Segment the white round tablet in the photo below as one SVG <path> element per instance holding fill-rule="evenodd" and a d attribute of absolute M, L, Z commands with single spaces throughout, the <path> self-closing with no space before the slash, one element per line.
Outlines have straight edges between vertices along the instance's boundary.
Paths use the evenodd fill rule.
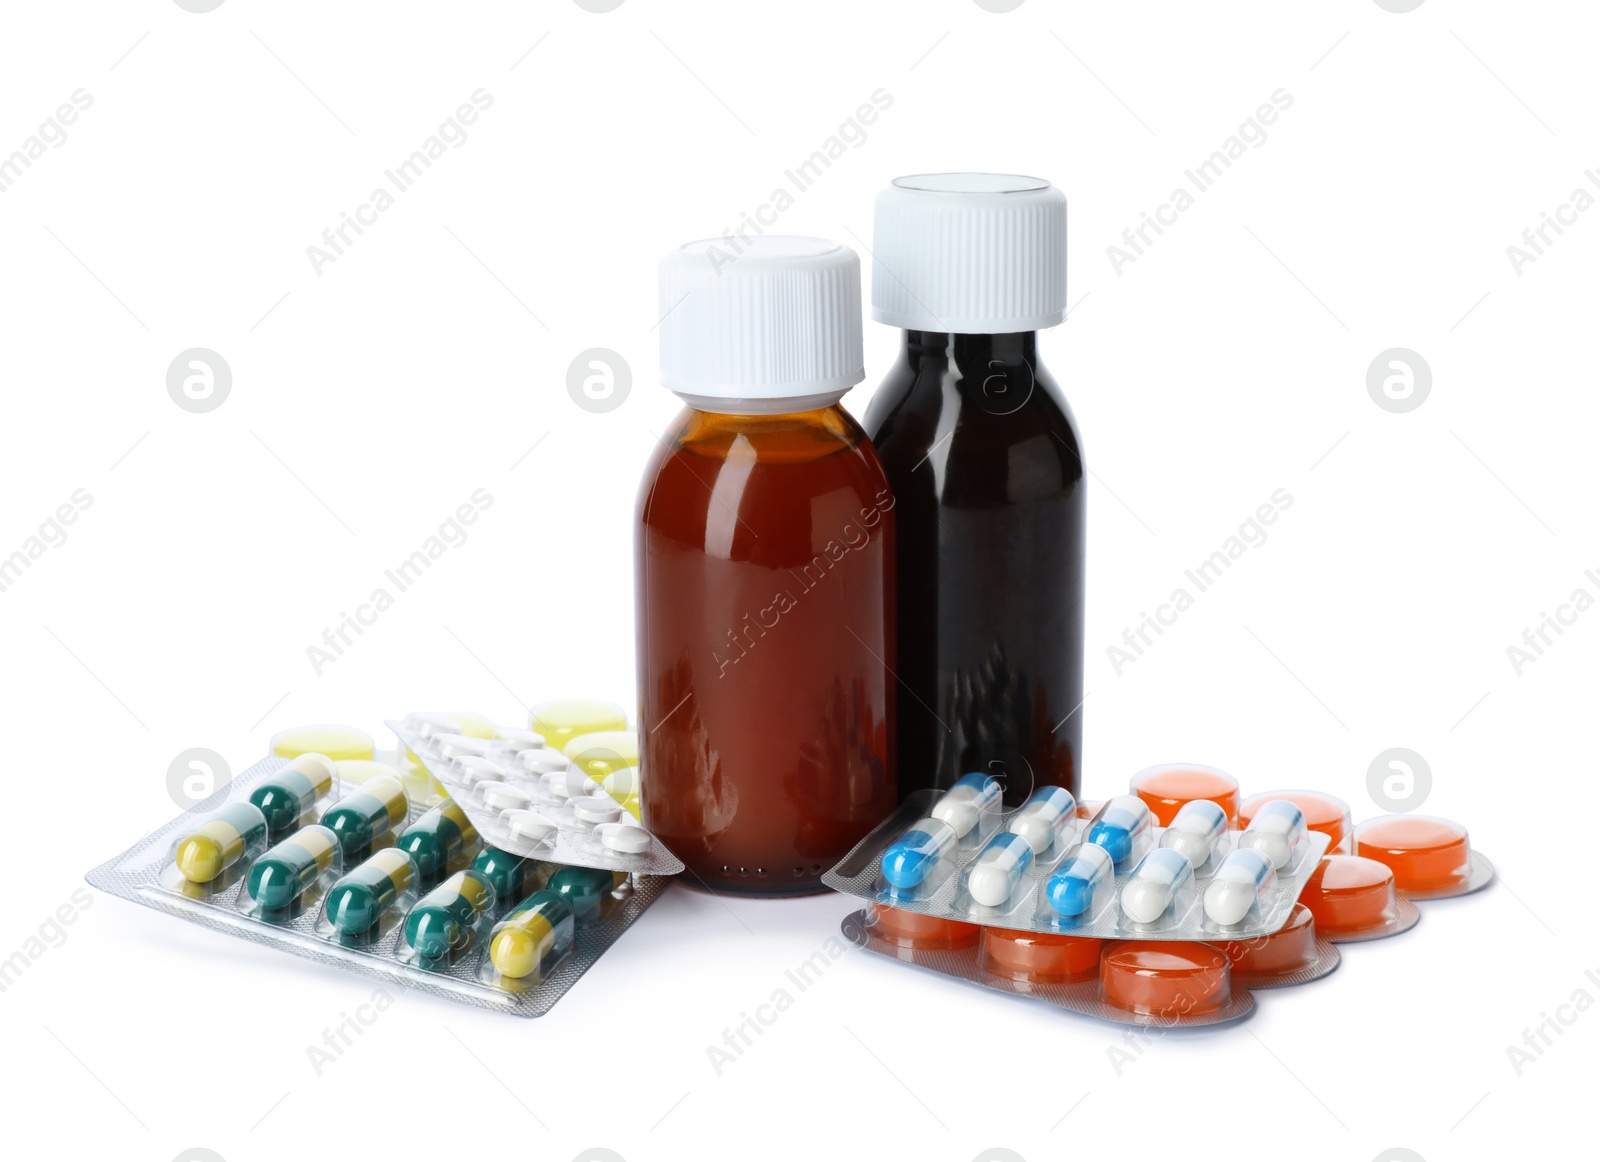
<path fill-rule="evenodd" d="M 458 734 L 460 729 L 460 724 L 454 717 L 447 714 L 434 712 L 415 712 L 408 715 L 405 721 L 419 736 L 426 738 L 440 734 Z"/>
<path fill-rule="evenodd" d="M 532 798 L 528 790 L 503 782 L 485 782 L 478 785 L 477 790 L 486 806 L 497 810 L 524 809 L 530 806 Z"/>
<path fill-rule="evenodd" d="M 535 811 L 522 809 L 513 809 L 505 812 L 502 818 L 512 836 L 531 844 L 541 844 L 553 838 L 559 829 L 556 823 Z"/>
<path fill-rule="evenodd" d="M 569 798 L 569 805 L 580 822 L 591 824 L 605 824 L 619 821 L 623 813 L 621 806 L 609 797 L 590 796 Z"/>
<path fill-rule="evenodd" d="M 542 780 L 545 790 L 557 800 L 577 799 L 592 796 L 605 796 L 604 789 L 576 767 L 569 767 L 560 771 L 552 771 L 543 776 Z"/>
<path fill-rule="evenodd" d="M 463 755 L 453 760 L 452 766 L 460 782 L 470 787 L 488 781 L 504 781 L 509 774 L 501 764 L 486 756 Z"/>
<path fill-rule="evenodd" d="M 607 823 L 597 827 L 596 832 L 604 846 L 614 851 L 626 854 L 642 854 L 650 849 L 650 835 L 643 829 L 630 823 Z"/>
<path fill-rule="evenodd" d="M 446 758 L 454 758 L 467 755 L 480 756 L 486 753 L 490 745 L 488 740 L 473 738 L 457 734 L 442 734 L 433 736 L 433 742 L 438 754 Z"/>
<path fill-rule="evenodd" d="M 565 770 L 570 760 L 556 751 L 546 747 L 536 747 L 523 750 L 518 757 L 523 766 L 531 773 L 538 775 Z"/>
<path fill-rule="evenodd" d="M 531 748 L 539 748 L 544 746 L 544 739 L 542 735 L 529 729 L 501 727 L 496 729 L 494 742 L 501 748 L 509 751 L 518 752 Z"/>

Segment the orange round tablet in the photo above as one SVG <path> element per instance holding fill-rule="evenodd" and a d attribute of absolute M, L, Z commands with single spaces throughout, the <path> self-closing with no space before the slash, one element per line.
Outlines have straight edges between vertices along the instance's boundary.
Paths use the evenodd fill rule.
<path fill-rule="evenodd" d="M 1215 802 L 1224 809 L 1231 827 L 1238 814 L 1239 802 L 1239 783 L 1233 777 L 1218 769 L 1191 764 L 1175 764 L 1147 768 L 1134 775 L 1130 782 L 1130 791 L 1143 800 L 1162 826 L 1169 826 L 1182 806 L 1191 800 L 1206 799 Z"/>
<path fill-rule="evenodd" d="M 1230 972 L 1227 958 L 1214 946 L 1186 941 L 1133 941 L 1113 944 L 1104 951 L 1100 963 L 1100 986 L 1106 1001 L 1135 1013 L 1157 1015 L 1167 1019 L 1212 1011 L 1226 1005 L 1230 998 Z"/>
<path fill-rule="evenodd" d="M 1381 862 L 1393 871 L 1397 889 L 1427 890 L 1450 886 L 1469 874 L 1471 864 L 1468 834 L 1464 827 L 1444 819 L 1414 815 L 1385 815 L 1362 823 L 1355 831 L 1355 854 Z"/>
<path fill-rule="evenodd" d="M 925 950 L 951 950 L 971 947 L 978 942 L 979 925 L 936 917 L 874 903 L 867 908 L 867 930 L 874 938 L 902 948 Z"/>
<path fill-rule="evenodd" d="M 1297 902 L 1286 925 L 1276 933 L 1241 941 L 1221 942 L 1217 946 L 1227 958 L 1234 973 L 1255 976 L 1280 976 L 1292 974 L 1310 965 L 1317 960 L 1314 920 L 1310 908 Z"/>
<path fill-rule="evenodd" d="M 1329 852 L 1336 852 L 1351 830 L 1351 812 L 1349 806 L 1337 797 L 1321 792 L 1306 790 L 1285 790 L 1250 796 L 1240 805 L 1238 813 L 1238 827 L 1245 830 L 1261 806 L 1274 800 L 1287 800 L 1299 807 L 1304 815 L 1308 829 L 1326 834 L 1330 837 Z"/>
<path fill-rule="evenodd" d="M 1317 927 L 1326 933 L 1351 932 L 1381 926 L 1395 917 L 1394 873 L 1384 864 L 1361 856 L 1334 855 L 1323 857 L 1301 893 L 1300 901 L 1309 909 Z"/>
<path fill-rule="evenodd" d="M 1013 980 L 1037 983 L 1064 983 L 1092 979 L 1097 972 L 1103 940 L 1028 931 L 984 928 L 980 964 L 990 973 Z"/>

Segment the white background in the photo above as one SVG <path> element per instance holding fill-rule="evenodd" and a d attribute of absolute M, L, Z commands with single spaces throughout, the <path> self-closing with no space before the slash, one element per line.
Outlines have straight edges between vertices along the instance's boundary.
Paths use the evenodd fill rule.
<path fill-rule="evenodd" d="M 410 1157 L 571 1157 L 600 1146 L 632 1159 L 905 1156 L 964 1160 L 1001 1146 L 1032 1160 L 1080 1151 L 1369 1159 L 1398 1146 L 1430 1159 L 1500 1157 L 1587 1121 L 1600 1014 L 1567 1007 L 1562 1035 L 1518 1071 L 1506 1049 L 1580 991 L 1600 999 L 1591 874 L 1580 870 L 1596 806 L 1593 729 L 1600 612 L 1589 611 L 1519 676 L 1506 649 L 1600 570 L 1593 502 L 1597 212 L 1584 214 L 1519 275 L 1505 251 L 1600 168 L 1591 6 L 1434 0 L 1399 15 L 1366 0 L 1208 5 L 1029 2 L 1000 15 L 966 0 L 809 0 L 804 4 L 628 2 L 601 16 L 562 0 L 444 5 L 232 0 L 201 16 L 162 0 L 5 6 L 0 155 L 20 147 L 79 88 L 94 104 L 0 196 L 0 284 L 6 455 L 0 467 L 0 556 L 19 548 L 79 488 L 93 503 L 0 597 L 12 737 L 1 958 L 26 947 L 90 868 L 173 816 L 167 765 L 187 747 L 211 747 L 243 770 L 280 727 L 324 718 L 367 726 L 414 707 L 466 706 L 515 722 L 529 703 L 572 692 L 632 703 L 631 517 L 640 468 L 677 406 L 654 382 L 655 260 L 673 244 L 733 227 L 880 87 L 894 103 L 777 227 L 869 245 L 873 193 L 900 172 L 997 168 L 1051 177 L 1071 199 L 1071 317 L 1043 346 L 1077 413 L 1092 466 L 1085 793 L 1101 798 L 1146 764 L 1182 758 L 1232 770 L 1250 791 L 1316 785 L 1374 815 L 1367 766 L 1385 747 L 1413 748 L 1433 770 L 1427 810 L 1464 821 L 1504 875 L 1485 895 L 1431 906 L 1409 936 L 1355 947 L 1326 982 L 1262 996 L 1254 1019 L 1228 1030 L 1159 1038 L 1119 1068 L 1120 1030 L 847 952 L 720 1076 L 706 1051 L 834 935 L 854 901 L 736 902 L 673 888 L 548 1017 L 528 1024 L 407 993 L 319 1077 L 306 1051 L 374 986 L 99 895 L 0 996 L 8 1133 L 36 1134 L 35 1154 L 167 1159 L 195 1146 L 237 1159 L 400 1151 Z M 479 487 L 495 498 L 468 537 L 320 676 L 305 651 Z M 1295 500 L 1260 544 L 1120 677 L 1105 653 L 1279 487 Z M 480 87 L 494 103 L 420 182 L 320 275 L 305 252 Z M 1117 272 L 1106 251 L 1281 87 L 1294 104 L 1141 258 Z M 622 353 L 635 384 L 619 410 L 589 415 L 566 394 L 568 362 L 594 345 Z M 234 387 L 217 411 L 188 414 L 165 391 L 168 363 L 195 345 L 224 355 Z M 1394 415 L 1368 397 L 1368 364 L 1395 345 L 1424 356 L 1434 383 L 1422 407 Z M 868 324 L 868 382 L 846 401 L 860 415 L 899 338 Z"/>

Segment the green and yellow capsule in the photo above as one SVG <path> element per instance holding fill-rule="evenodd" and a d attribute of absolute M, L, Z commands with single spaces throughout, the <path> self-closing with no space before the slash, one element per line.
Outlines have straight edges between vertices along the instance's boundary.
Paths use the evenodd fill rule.
<path fill-rule="evenodd" d="M 379 775 L 362 784 L 359 789 L 332 806 L 324 814 L 320 822 L 334 831 L 346 856 L 358 853 L 370 845 L 374 839 L 402 823 L 408 812 L 408 799 L 399 779 Z"/>
<path fill-rule="evenodd" d="M 579 926 L 587 927 L 600 921 L 603 902 L 610 893 L 628 881 L 628 874 L 604 869 L 570 866 L 555 871 L 549 879 L 548 888 L 568 903 Z"/>
<path fill-rule="evenodd" d="M 515 855 L 495 847 L 486 846 L 473 861 L 472 869 L 483 875 L 491 885 L 500 904 L 504 905 L 523 898 L 538 887 L 540 861 Z"/>
<path fill-rule="evenodd" d="M 330 889 L 324 908 L 326 919 L 337 930 L 345 935 L 358 936 L 368 932 L 415 880 L 415 866 L 411 859 L 398 849 L 390 848 L 377 852 L 354 870 L 344 876 Z"/>
<path fill-rule="evenodd" d="M 490 938 L 489 959 L 496 970 L 505 977 L 520 980 L 535 976 L 542 978 L 572 947 L 574 940 L 574 922 L 571 908 L 564 898 L 552 891 L 538 891 L 524 899 L 494 930 Z"/>
<path fill-rule="evenodd" d="M 440 960 L 465 946 L 478 919 L 494 903 L 494 891 L 484 877 L 473 871 L 462 871 L 456 873 L 421 899 L 408 915 L 405 925 L 405 939 L 424 959 Z"/>
<path fill-rule="evenodd" d="M 267 819 L 269 830 L 274 836 L 294 829 L 302 818 L 331 788 L 336 769 L 334 761 L 316 752 L 308 752 L 295 758 L 258 786 L 250 795 L 250 801 L 260 808 Z"/>
<path fill-rule="evenodd" d="M 261 810 L 251 802 L 241 802 L 228 805 L 202 821 L 197 828 L 179 839 L 173 859 L 181 874 L 193 883 L 209 883 L 235 864 L 247 851 L 264 843 L 267 837 L 267 821 Z"/>
<path fill-rule="evenodd" d="M 424 879 L 431 879 L 444 871 L 450 859 L 460 852 L 465 845 L 477 841 L 477 832 L 464 811 L 451 800 L 446 799 L 418 819 L 403 831 L 397 841 L 397 847 L 411 855 L 417 862 L 419 873 Z"/>
<path fill-rule="evenodd" d="M 331 866 L 338 846 L 335 834 L 325 826 L 312 824 L 272 847 L 252 865 L 246 883 L 248 894 L 261 909 L 278 911 L 289 907 Z"/>

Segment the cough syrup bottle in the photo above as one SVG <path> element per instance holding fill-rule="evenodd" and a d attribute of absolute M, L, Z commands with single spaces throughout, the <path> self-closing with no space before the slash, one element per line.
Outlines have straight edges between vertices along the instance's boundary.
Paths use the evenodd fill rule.
<path fill-rule="evenodd" d="M 821 238 L 764 236 L 733 250 L 723 238 L 687 244 L 661 262 L 661 380 L 686 403 L 645 471 L 638 502 L 636 553 L 637 626 L 643 822 L 687 865 L 687 880 L 719 892 L 776 896 L 822 891 L 821 877 L 896 803 L 894 637 L 896 505 L 882 464 L 858 423 L 838 403 L 863 377 L 859 260 L 851 249 Z"/>
<path fill-rule="evenodd" d="M 930 174 L 896 179 L 876 201 L 872 307 L 875 320 L 903 329 L 903 350 L 868 407 L 866 425 L 889 475 L 895 499 L 899 590 L 897 675 L 905 687 L 899 705 L 899 795 L 925 787 L 947 787 L 964 773 L 981 771 L 1003 782 L 1006 805 L 1018 805 L 1039 785 L 1057 784 L 1080 794 L 1085 571 L 1085 470 L 1077 427 L 1060 388 L 1040 362 L 1036 331 L 1062 322 L 1066 307 L 1066 200 L 1061 192 L 1039 178 L 991 174 Z"/>

